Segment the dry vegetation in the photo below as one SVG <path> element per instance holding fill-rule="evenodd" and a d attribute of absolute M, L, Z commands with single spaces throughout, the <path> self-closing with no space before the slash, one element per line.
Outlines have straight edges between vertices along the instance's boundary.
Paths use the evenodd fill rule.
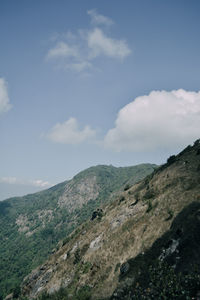
<path fill-rule="evenodd" d="M 120 266 L 129 259 L 133 258 L 149 249 L 156 240 L 169 230 L 174 219 L 182 210 L 186 206 L 195 201 L 200 202 L 200 157 L 199 153 L 200 146 L 199 142 L 193 147 L 189 147 L 166 164 L 137 184 L 131 187 L 126 186 L 121 194 L 111 203 L 103 208 L 103 216 L 87 222 L 72 234 L 69 240 L 49 259 L 45 265 L 36 270 L 26 279 L 26 283 L 23 287 L 23 294 L 32 297 L 36 297 L 45 291 L 52 293 L 59 289 L 61 286 L 68 287 L 72 294 L 82 286 L 88 286 L 92 288 L 92 299 L 102 299 L 111 295 L 117 286 L 120 272 Z M 48 277 L 48 281 L 44 279 Z"/>

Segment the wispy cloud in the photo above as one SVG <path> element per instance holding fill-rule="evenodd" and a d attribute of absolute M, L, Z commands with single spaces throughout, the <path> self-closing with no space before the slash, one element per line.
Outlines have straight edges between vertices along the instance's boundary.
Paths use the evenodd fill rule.
<path fill-rule="evenodd" d="M 164 149 L 174 149 L 189 144 L 199 137 L 200 129 L 200 92 L 191 92 L 180 89 L 179 90 L 167 91 L 152 91 L 149 95 L 137 97 L 135 100 L 124 107 L 119 111 L 114 128 L 109 130 L 104 139 L 104 145 L 116 151 L 149 151 L 161 148 Z"/>
<path fill-rule="evenodd" d="M 114 39 L 107 36 L 104 33 L 101 29 L 97 28 L 95 28 L 95 29 L 88 33 L 88 37 L 87 40 L 88 46 L 91 51 L 91 59 L 95 58 L 102 55 L 109 57 L 119 59 L 117 58 L 122 59 L 129 55 L 131 52 L 126 42 L 127 41 Z"/>
<path fill-rule="evenodd" d="M 97 13 L 96 9 L 92 9 L 87 11 L 88 14 L 91 18 L 91 23 L 96 26 L 97 25 L 104 25 L 109 26 L 114 24 L 113 20 L 103 15 Z"/>
<path fill-rule="evenodd" d="M 122 61 L 126 57 L 131 54 L 131 50 L 128 45 L 128 44 L 124 39 L 120 39 L 114 38 L 105 33 L 105 31 L 98 26 L 105 25 L 110 25 L 114 23 L 111 19 L 102 15 L 98 14 L 96 10 L 89 10 L 88 14 L 91 18 L 91 22 L 94 28 L 86 29 L 79 29 L 75 35 L 69 31 L 65 34 L 55 34 L 53 40 L 54 44 L 48 51 L 46 57 L 46 61 L 54 61 L 60 65 L 65 69 L 70 70 L 77 72 L 81 72 L 86 71 L 95 67 L 95 59 L 100 56 L 102 56 Z"/>
<path fill-rule="evenodd" d="M 4 78 L 0 78 L 0 113 L 7 112 L 11 107 L 10 101 L 8 95 L 7 84 Z"/>
<path fill-rule="evenodd" d="M 82 143 L 95 137 L 96 133 L 97 132 L 89 127 L 91 126 L 85 126 L 82 130 L 80 129 L 79 128 L 77 120 L 74 118 L 70 118 L 70 119 L 62 123 L 57 123 L 50 131 L 46 136 L 48 139 L 56 143 L 69 144 L 73 145 Z"/>
<path fill-rule="evenodd" d="M 40 179 L 32 180 L 26 180 L 20 179 L 16 177 L 1 177 L 0 179 L 0 183 L 3 183 L 15 185 L 25 185 L 37 187 L 42 188 L 47 188 L 53 185 L 48 182 L 49 181 L 44 181 Z"/>
<path fill-rule="evenodd" d="M 30 180 L 29 182 L 32 186 L 44 188 L 52 186 L 52 184 L 51 184 L 47 181 L 39 180 L 41 179 L 37 179 L 35 180 Z"/>
<path fill-rule="evenodd" d="M 63 57 L 70 58 L 70 57 L 73 58 L 79 59 L 79 51 L 77 47 L 76 46 L 68 45 L 67 43 L 63 42 L 58 42 L 53 48 L 48 51 L 47 55 L 47 59 Z"/>

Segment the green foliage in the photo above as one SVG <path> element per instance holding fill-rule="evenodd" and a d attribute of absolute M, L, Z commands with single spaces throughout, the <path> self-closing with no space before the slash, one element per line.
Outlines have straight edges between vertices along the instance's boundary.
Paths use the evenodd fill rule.
<path fill-rule="evenodd" d="M 139 192 L 136 192 L 135 195 L 134 195 L 137 202 L 140 200 Z"/>
<path fill-rule="evenodd" d="M 95 219 L 101 220 L 103 216 L 103 210 L 98 208 L 97 210 L 93 211 L 91 219 L 93 221 Z"/>
<path fill-rule="evenodd" d="M 127 261 L 130 269 L 124 274 L 120 273 L 119 282 L 123 281 L 119 289 L 123 289 L 118 299 L 156 299 L 160 300 L 167 299 L 179 299 L 183 300 L 188 299 L 197 299 L 197 293 L 200 289 L 200 261 L 199 257 L 200 245 L 200 241 L 199 237 L 200 233 L 200 221 L 197 216 L 200 209 L 200 203 L 194 201 L 184 208 L 174 219 L 169 230 L 163 236 L 156 240 L 150 248 L 146 249 L 146 251 Z M 126 282 L 129 278 L 133 279 L 133 283 L 130 287 Z M 173 249 L 174 242 L 177 242 L 175 252 Z M 163 252 L 165 256 L 161 256 Z"/>
<path fill-rule="evenodd" d="M 169 165 L 175 162 L 176 161 L 176 157 L 177 156 L 174 155 L 170 156 L 167 160 L 167 164 Z"/>
<path fill-rule="evenodd" d="M 155 197 L 155 193 L 153 189 L 149 189 L 145 192 L 144 197 L 144 199 L 150 199 Z"/>
<path fill-rule="evenodd" d="M 117 263 L 115 267 L 114 273 L 115 272 L 116 273 L 119 269 L 121 264 L 119 263 Z"/>
<path fill-rule="evenodd" d="M 75 252 L 74 257 L 74 261 L 73 262 L 74 264 L 78 264 L 81 260 L 81 255 L 79 247 Z"/>
<path fill-rule="evenodd" d="M 84 264 L 83 262 L 82 270 L 84 274 L 88 273 L 92 266 L 93 265 L 89 262 L 85 262 Z"/>
<path fill-rule="evenodd" d="M 63 238 L 62 244 L 63 246 L 69 242 L 70 241 L 70 237 L 67 236 L 64 240 Z"/>
<path fill-rule="evenodd" d="M 81 248 L 80 253 L 81 257 L 84 256 L 87 251 L 89 247 L 89 244 L 83 244 L 85 245 Z"/>
<path fill-rule="evenodd" d="M 126 184 L 124 188 L 124 191 L 126 191 L 130 189 L 131 185 L 130 184 Z"/>
<path fill-rule="evenodd" d="M 41 295 L 38 299 L 39 300 L 61 300 L 68 299 L 68 291 L 66 289 L 62 288 L 57 292 L 55 293 L 50 295 L 46 293 L 46 292 Z"/>
<path fill-rule="evenodd" d="M 174 214 L 175 213 L 171 210 L 173 209 L 168 208 L 167 210 L 168 216 L 165 220 L 167 221 L 173 218 Z"/>
<path fill-rule="evenodd" d="M 74 300 L 90 300 L 91 298 L 91 288 L 87 285 L 85 285 L 81 287 L 76 291 L 74 289 L 73 294 L 70 289 L 71 288 L 62 288 L 58 291 L 53 294 L 50 295 L 46 293 L 44 293 L 37 299 L 40 300 L 65 300 L 69 299 Z"/>
<path fill-rule="evenodd" d="M 16 299 L 20 296 L 21 291 L 20 286 L 16 286 L 13 291 L 13 298 Z"/>
<path fill-rule="evenodd" d="M 86 285 L 86 286 L 81 287 L 78 291 L 74 299 L 81 300 L 90 300 L 91 298 L 91 289 L 90 287 Z"/>
<path fill-rule="evenodd" d="M 148 283 L 144 284 L 145 283 L 139 281 L 134 285 L 133 290 L 133 296 L 135 300 L 146 299 L 178 299 L 182 300 L 189 299 L 197 299 L 195 298 L 200 287 L 200 274 L 196 272 L 192 272 L 186 275 L 182 273 L 175 274 L 174 268 L 165 263 L 161 262 L 157 262 L 156 264 L 149 267 L 148 274 L 149 278 Z"/>
<path fill-rule="evenodd" d="M 112 192 L 116 192 L 122 189 L 124 185 L 129 180 L 131 185 L 153 171 L 154 166 L 150 164 L 145 164 L 134 167 L 118 168 L 111 166 L 99 166 L 90 168 L 78 174 L 73 180 L 74 185 L 78 184 L 82 179 L 92 176 L 96 177 L 99 190 L 98 198 L 94 200 L 91 199 L 80 208 L 75 208 L 75 211 L 70 211 L 66 208 L 58 206 L 58 200 L 65 190 L 66 186 L 69 182 L 64 182 L 44 191 L 22 197 L 16 197 L 0 202 L 0 238 L 1 242 L 0 253 L 0 295 L 4 297 L 20 284 L 25 276 L 33 269 L 44 262 L 57 246 L 59 241 L 63 239 L 63 245 L 68 242 L 73 236 L 69 236 L 78 226 L 90 218 L 93 211 L 102 204 L 111 200 L 110 196 Z M 23 220 L 24 217 L 25 223 L 25 231 L 19 232 L 19 227 L 16 223 L 16 219 Z M 102 214 L 98 218 L 100 221 Z"/>
<path fill-rule="evenodd" d="M 124 195 L 121 195 L 119 198 L 119 204 L 124 201 L 125 201 L 125 199 Z"/>
<path fill-rule="evenodd" d="M 151 201 L 149 199 L 148 204 L 148 206 L 146 212 L 148 213 L 152 210 L 153 206 Z"/>

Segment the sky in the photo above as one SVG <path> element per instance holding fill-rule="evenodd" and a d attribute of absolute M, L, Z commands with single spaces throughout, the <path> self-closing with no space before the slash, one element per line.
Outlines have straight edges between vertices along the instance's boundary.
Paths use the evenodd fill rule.
<path fill-rule="evenodd" d="M 108 0 L 17 0 L 0 0 L 0 200 L 37 191 L 71 178 L 82 170 L 94 165 L 105 164 L 117 166 L 128 166 L 143 163 L 163 164 L 170 155 L 177 153 L 200 137 L 200 20 L 199 16 L 200 1 L 196 0 Z"/>

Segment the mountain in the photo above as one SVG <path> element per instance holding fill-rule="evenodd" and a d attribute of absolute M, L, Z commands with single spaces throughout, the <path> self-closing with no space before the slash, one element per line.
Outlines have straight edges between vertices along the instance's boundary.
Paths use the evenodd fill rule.
<path fill-rule="evenodd" d="M 146 164 L 130 167 L 118 168 L 111 166 L 100 166 L 92 167 L 76 175 L 72 180 L 66 181 L 44 191 L 22 197 L 16 197 L 0 202 L 0 297 L 4 296 L 17 287 L 25 276 L 34 268 L 44 262 L 51 253 L 56 251 L 59 241 L 65 239 L 64 243 L 71 232 L 86 220 L 91 217 L 92 213 L 98 207 L 111 200 L 124 187 L 139 181 L 156 168 L 156 165 Z"/>
<path fill-rule="evenodd" d="M 21 288 L 21 297 L 55 300 L 62 299 L 169 299 L 198 299 L 198 294 L 200 290 L 200 259 L 199 255 L 200 245 L 200 140 L 196 140 L 193 146 L 189 146 L 176 156 L 171 156 L 166 163 L 142 180 L 132 186 L 128 185 L 109 203 L 105 204 L 102 211 L 97 211 L 94 217 L 79 226 L 69 237 L 65 244 L 60 245 L 59 249 L 43 264 L 26 277 Z"/>

